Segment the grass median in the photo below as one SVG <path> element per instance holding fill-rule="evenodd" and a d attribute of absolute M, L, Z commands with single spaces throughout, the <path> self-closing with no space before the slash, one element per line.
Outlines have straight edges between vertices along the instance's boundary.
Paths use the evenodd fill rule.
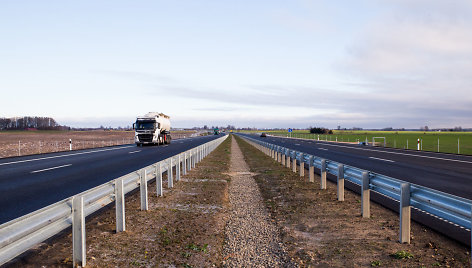
<path fill-rule="evenodd" d="M 366 267 L 370 266 L 393 267 L 470 267 L 469 248 L 447 238 L 419 224 L 412 223 L 411 244 L 402 244 L 398 243 L 399 225 L 399 215 L 376 204 L 371 204 L 371 218 L 362 218 L 360 213 L 361 209 L 360 196 L 346 190 L 344 203 L 337 201 L 335 184 L 328 182 L 328 190 L 319 190 L 319 177 L 315 177 L 315 183 L 308 182 L 307 174 L 303 178 L 286 168 L 241 139 L 237 138 L 239 145 L 252 172 L 257 173 L 255 177 L 267 207 L 270 211 L 273 219 L 278 225 L 283 242 L 287 248 L 290 257 L 302 266 L 313 267 Z"/>

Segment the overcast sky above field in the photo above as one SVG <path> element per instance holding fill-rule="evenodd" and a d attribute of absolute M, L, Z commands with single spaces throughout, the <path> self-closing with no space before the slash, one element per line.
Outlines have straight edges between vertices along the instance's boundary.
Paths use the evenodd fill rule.
<path fill-rule="evenodd" d="M 83 127 L 131 125 L 136 116 L 151 111 L 164 112 L 172 117 L 174 127 L 191 127 L 205 124 L 265 127 L 306 127 L 310 126 L 379 128 L 388 127 L 418 128 L 422 126 L 437 127 L 472 127 L 472 0 L 438 1 L 433 0 L 309 1 L 93 1 L 26 1 L 6 0 L 0 2 L 0 117 L 25 116 L 52 116 L 62 124 Z"/>

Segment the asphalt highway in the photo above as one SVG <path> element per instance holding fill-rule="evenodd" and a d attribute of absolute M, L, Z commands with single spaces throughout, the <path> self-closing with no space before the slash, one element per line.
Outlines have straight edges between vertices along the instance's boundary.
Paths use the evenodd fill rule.
<path fill-rule="evenodd" d="M 19 157 L 0 159 L 0 224 L 4 223 L 99 185 L 179 153 L 220 137 L 211 135 L 207 136 L 175 140 L 169 145 L 138 147 L 134 145 L 127 145 L 66 152 Z"/>
<path fill-rule="evenodd" d="M 354 144 L 307 140 L 285 138 L 281 137 L 269 136 L 265 138 L 257 135 L 242 134 L 256 139 L 302 152 L 314 155 L 345 164 L 413 183 L 472 200 L 472 156 L 457 155 L 388 148 L 365 146 Z"/>

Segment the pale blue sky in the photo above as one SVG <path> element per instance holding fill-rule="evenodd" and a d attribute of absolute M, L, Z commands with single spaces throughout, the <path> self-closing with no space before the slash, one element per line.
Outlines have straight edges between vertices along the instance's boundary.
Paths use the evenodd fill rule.
<path fill-rule="evenodd" d="M 163 112 L 170 115 L 175 127 L 189 127 L 207 124 L 266 127 L 355 126 L 367 128 L 400 127 L 415 128 L 426 125 L 434 127 L 472 126 L 472 5 L 470 1 L 391 0 L 387 1 L 68 1 L 0 1 L 0 116 L 52 116 L 62 124 L 85 127 L 130 125 L 136 116 L 151 111 Z"/>

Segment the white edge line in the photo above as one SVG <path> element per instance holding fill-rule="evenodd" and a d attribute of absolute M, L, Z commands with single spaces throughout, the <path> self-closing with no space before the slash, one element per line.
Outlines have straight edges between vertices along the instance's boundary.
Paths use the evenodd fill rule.
<path fill-rule="evenodd" d="M 70 166 L 73 164 L 65 164 L 67 165 L 58 166 L 50 168 L 42 169 L 43 170 L 38 170 L 30 172 L 31 173 L 37 173 L 45 171 L 57 169 Z"/>

